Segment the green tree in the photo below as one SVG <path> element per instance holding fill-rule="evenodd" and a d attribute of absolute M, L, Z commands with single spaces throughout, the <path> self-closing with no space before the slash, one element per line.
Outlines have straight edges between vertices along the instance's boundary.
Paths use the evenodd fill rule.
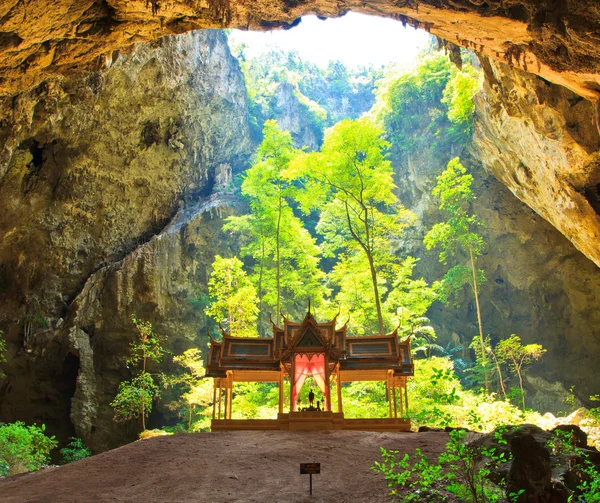
<path fill-rule="evenodd" d="M 297 158 L 292 165 L 289 176 L 303 178 L 306 190 L 299 197 L 305 211 L 316 208 L 320 209 L 320 220 L 316 230 L 325 236 L 326 248 L 331 256 L 342 251 L 349 256 L 363 252 L 368 265 L 376 312 L 379 333 L 384 333 L 384 320 L 378 273 L 397 260 L 392 252 L 391 240 L 401 235 L 405 226 L 413 221 L 414 215 L 400 205 L 393 191 L 392 166 L 384 157 L 384 151 L 389 145 L 381 136 L 383 131 L 367 119 L 341 121 L 327 132 L 321 151 L 306 154 Z"/>
<path fill-rule="evenodd" d="M 448 164 L 446 170 L 437 178 L 437 184 L 431 193 L 440 201 L 439 209 L 443 211 L 447 217 L 446 221 L 435 224 L 425 236 L 424 241 L 427 249 L 439 249 L 439 261 L 446 266 L 451 259 L 457 263 L 446 272 L 442 283 L 441 298 L 446 300 L 467 283 L 472 288 L 475 299 L 479 333 L 481 363 L 486 369 L 488 356 L 482 325 L 478 286 L 485 277 L 482 270 L 476 268 L 475 261 L 481 254 L 484 244 L 482 237 L 477 233 L 482 224 L 477 217 L 472 214 L 470 205 L 473 198 L 472 183 L 472 176 L 468 174 L 458 158 L 454 158 Z M 486 371 L 484 378 L 486 388 L 489 392 L 489 376 Z M 468 265 L 463 264 L 466 257 Z"/>
<path fill-rule="evenodd" d="M 22 422 L 8 423 L 9 424 L 0 423 L 0 476 L 9 476 L 38 469 L 48 464 L 50 451 L 55 448 L 58 444 L 54 436 L 49 437 L 45 433 L 45 424 L 40 427 L 33 425 L 27 426 Z"/>
<path fill-rule="evenodd" d="M 130 356 L 126 363 L 129 368 L 137 368 L 137 372 L 132 380 L 121 382 L 116 397 L 110 405 L 115 409 L 115 421 L 125 421 L 142 416 L 142 430 L 146 431 L 145 419 L 151 413 L 153 400 L 159 395 L 159 387 L 155 380 L 155 376 L 148 371 L 148 365 L 150 361 L 159 363 L 167 351 L 164 346 L 165 341 L 154 332 L 151 322 L 138 319 L 135 314 L 131 314 L 131 319 L 137 331 L 136 338 L 130 345 Z"/>
<path fill-rule="evenodd" d="M 471 65 L 465 65 L 463 71 L 458 71 L 449 81 L 444 89 L 443 94 L 442 103 L 446 104 L 448 108 L 447 115 L 452 124 L 449 134 L 452 137 L 466 138 L 471 136 L 473 124 L 472 118 L 475 110 L 475 104 L 473 100 L 474 95 L 479 89 L 481 84 L 478 73 Z"/>
<path fill-rule="evenodd" d="M 205 310 L 206 314 L 211 317 L 218 323 L 222 323 L 231 336 L 242 337 L 253 337 L 257 335 L 256 327 L 257 313 L 257 297 L 255 289 L 243 270 L 243 264 L 237 257 L 226 258 L 216 255 L 213 264 L 213 269 L 208 282 L 208 289 L 211 302 Z"/>
<path fill-rule="evenodd" d="M 523 385 L 523 376 L 528 366 L 536 360 L 540 359 L 546 351 L 540 344 L 535 344 L 523 345 L 519 336 L 512 334 L 509 338 L 501 341 L 496 345 L 496 352 L 499 358 L 505 361 L 514 374 L 518 377 L 521 392 L 523 409 L 525 407 L 525 393 Z"/>
<path fill-rule="evenodd" d="M 196 407 L 206 408 L 212 401 L 212 386 L 208 379 L 204 379 L 205 371 L 204 363 L 202 359 L 201 351 L 197 348 L 192 348 L 187 350 L 182 354 L 173 358 L 173 361 L 185 368 L 185 372 L 180 375 L 170 377 L 169 381 L 169 385 L 182 386 L 184 390 L 180 399 L 185 405 L 187 409 L 187 429 L 191 432 L 193 418 Z"/>
<path fill-rule="evenodd" d="M 265 319 L 265 305 L 270 306 L 278 314 L 285 308 L 293 313 L 301 302 L 303 310 L 308 296 L 317 299 L 316 305 L 327 293 L 322 283 L 324 275 L 319 268 L 319 250 L 314 239 L 304 227 L 303 222 L 295 215 L 291 204 L 298 189 L 285 175 L 291 161 L 299 152 L 293 148 L 290 132 L 280 130 L 275 121 L 266 121 L 264 131 L 264 139 L 258 150 L 255 163 L 246 173 L 242 187 L 242 194 L 250 200 L 250 215 L 229 217 L 226 229 L 238 232 L 246 238 L 247 243 L 241 250 L 242 255 L 253 259 L 251 279 L 257 288 L 261 320 Z"/>

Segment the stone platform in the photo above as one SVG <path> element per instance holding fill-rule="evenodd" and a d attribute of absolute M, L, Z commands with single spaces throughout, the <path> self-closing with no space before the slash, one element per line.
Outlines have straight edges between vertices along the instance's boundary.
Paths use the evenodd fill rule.
<path fill-rule="evenodd" d="M 341 430 L 387 432 L 410 431 L 411 424 L 409 419 L 397 418 L 365 418 L 355 419 L 345 418 L 343 413 L 305 411 L 307 412 L 295 412 L 278 414 L 278 419 L 213 419 L 211 425 L 211 431 L 270 430 Z"/>

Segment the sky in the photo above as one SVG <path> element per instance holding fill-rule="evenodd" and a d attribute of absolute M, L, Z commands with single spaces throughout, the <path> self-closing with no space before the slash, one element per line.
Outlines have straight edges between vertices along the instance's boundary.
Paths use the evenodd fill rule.
<path fill-rule="evenodd" d="M 325 68 L 331 60 L 339 60 L 349 67 L 367 66 L 371 65 L 378 66 L 394 63 L 402 67 L 412 65 L 420 51 L 427 45 L 430 36 L 425 31 L 403 26 L 399 21 L 353 13 L 349 13 L 339 18 L 320 20 L 315 16 L 305 16 L 299 25 L 289 30 L 278 30 L 270 32 L 250 32 L 233 30 L 230 38 L 232 48 L 244 42 L 248 47 L 245 53 L 251 57 L 267 52 L 273 48 L 279 48 L 285 51 L 297 51 L 302 59 L 312 62 Z"/>

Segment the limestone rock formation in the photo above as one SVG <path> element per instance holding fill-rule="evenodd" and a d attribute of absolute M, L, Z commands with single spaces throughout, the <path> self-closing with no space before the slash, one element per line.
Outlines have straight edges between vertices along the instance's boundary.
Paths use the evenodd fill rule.
<path fill-rule="evenodd" d="M 201 309 L 195 308 L 192 301 L 207 283 L 215 253 L 226 251 L 230 245 L 221 230 L 224 217 L 231 214 L 237 203 L 235 197 L 227 194 L 217 193 L 180 212 L 162 232 L 118 262 L 105 267 L 91 276 L 72 305 L 63 327 L 57 335 L 80 360 L 80 369 L 71 409 L 71 418 L 77 435 L 96 451 L 116 447 L 136 438 L 140 425 L 133 422 L 117 426 L 112 420 L 114 412 L 110 405 L 122 380 L 131 378 L 126 363 L 130 345 L 135 335 L 130 317 L 132 312 L 142 319 L 151 320 L 156 333 L 167 338 L 167 347 L 176 355 L 191 347 L 205 347 L 208 341 L 205 333 L 206 319 Z M 151 368 L 152 372 L 174 370 L 167 360 L 163 366 Z"/>
<path fill-rule="evenodd" d="M 486 78 L 484 88 L 477 98 L 478 117 L 474 136 L 478 154 L 484 165 L 519 198 L 552 224 L 588 257 L 600 266 L 600 250 L 597 244 L 600 234 L 600 149 L 600 138 L 593 124 L 594 109 L 590 103 L 564 88 L 551 84 L 540 78 L 492 61 L 482 59 Z"/>
<path fill-rule="evenodd" d="M 390 17 L 415 26 L 422 26 L 433 34 L 496 59 L 503 59 L 557 83 L 566 85 L 588 99 L 598 99 L 600 51 L 598 47 L 600 8 L 595 0 L 583 0 L 568 3 L 533 0 L 490 0 L 486 2 L 467 0 L 376 1 L 286 0 L 279 2 L 246 2 L 238 0 L 217 0 L 182 2 L 172 2 L 157 0 L 58 0 L 49 7 L 43 3 L 26 4 L 18 0 L 7 0 L 0 9 L 0 70 L 3 76 L 2 91 L 9 94 L 33 87 L 45 79 L 49 73 L 65 74 L 87 65 L 101 65 L 112 59 L 111 52 L 135 43 L 192 30 L 227 26 L 261 30 L 294 26 L 302 15 L 315 14 L 326 17 L 340 16 L 351 10 L 370 14 Z"/>
<path fill-rule="evenodd" d="M 164 228 L 174 216 L 214 192 L 217 166 L 220 174 L 244 168 L 251 149 L 248 133 L 246 91 L 237 61 L 230 54 L 224 34 L 216 32 L 200 32 L 169 38 L 117 55 L 106 70 L 84 74 L 66 80 L 49 82 L 46 86 L 1 102 L 3 122 L 0 173 L 0 264 L 0 323 L 9 343 L 7 379 L 0 384 L 1 396 L 0 412 L 4 420 L 25 419 L 43 421 L 63 436 L 73 433 L 68 414 L 79 366 L 112 364 L 101 357 L 102 348 L 124 347 L 115 334 L 89 331 L 89 326 L 70 323 L 71 311 L 81 292 L 88 292 L 110 264 L 117 263 Z M 77 390 L 93 387 L 109 376 L 84 371 Z M 93 400 L 76 402 L 73 414 L 86 415 L 82 408 L 95 406 Z M 108 317 L 115 304 L 107 304 L 101 312 Z M 161 296 L 178 294 L 159 288 Z"/>
<path fill-rule="evenodd" d="M 289 83 L 285 82 L 279 85 L 276 97 L 276 105 L 274 111 L 275 117 L 281 129 L 289 131 L 292 135 L 294 146 L 298 148 L 305 146 L 310 150 L 318 150 L 322 141 L 323 131 L 315 125 L 310 112 L 305 105 L 302 104 L 294 93 L 294 87 Z"/>

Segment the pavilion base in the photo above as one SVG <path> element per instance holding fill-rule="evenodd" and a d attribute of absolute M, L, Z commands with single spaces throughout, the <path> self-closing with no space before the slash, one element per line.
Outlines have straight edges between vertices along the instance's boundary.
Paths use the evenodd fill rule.
<path fill-rule="evenodd" d="M 397 418 L 375 418 L 345 419 L 343 413 L 321 412 L 293 412 L 278 414 L 278 419 L 247 419 L 243 420 L 231 419 L 213 419 L 211 425 L 211 431 L 274 430 L 343 430 L 389 432 L 395 432 L 410 431 L 411 424 L 409 419 Z"/>

